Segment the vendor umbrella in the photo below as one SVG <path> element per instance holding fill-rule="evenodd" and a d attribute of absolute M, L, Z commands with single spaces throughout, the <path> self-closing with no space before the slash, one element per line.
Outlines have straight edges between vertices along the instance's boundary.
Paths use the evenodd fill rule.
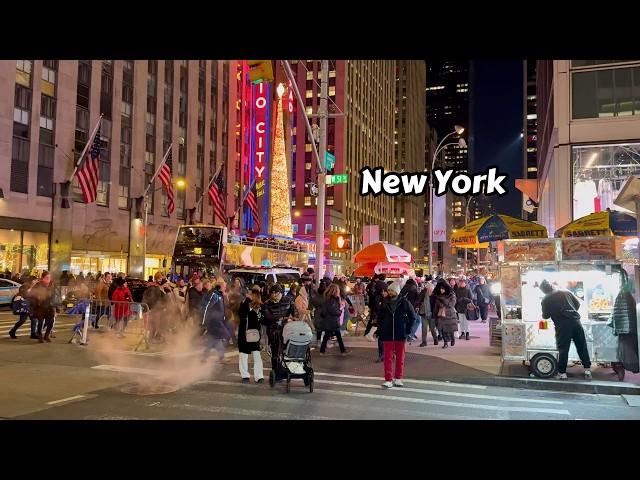
<path fill-rule="evenodd" d="M 358 266 L 354 271 L 352 275 L 356 277 L 367 277 L 371 278 L 376 273 L 374 269 L 375 269 L 376 263 L 367 263 Z"/>
<path fill-rule="evenodd" d="M 606 211 L 602 212 L 596 212 L 580 218 L 562 227 L 555 232 L 555 237 L 560 238 L 565 238 L 595 236 L 637 236 L 637 223 L 635 218 L 631 215 L 618 211 Z"/>
<path fill-rule="evenodd" d="M 353 259 L 353 263 L 367 263 L 390 262 L 410 262 L 413 260 L 411 254 L 401 248 L 385 242 L 375 242 L 356 253 Z"/>
<path fill-rule="evenodd" d="M 367 263 L 359 266 L 353 271 L 353 276 L 358 277 L 371 277 L 375 274 L 383 274 L 393 276 L 401 276 L 403 275 L 408 276 L 415 275 L 415 270 L 408 264 L 401 262 L 379 262 L 377 263 Z"/>
<path fill-rule="evenodd" d="M 455 247 L 466 248 L 488 248 L 488 242 L 510 239 L 542 239 L 548 237 L 547 229 L 541 225 L 506 215 L 498 214 L 485 217 L 472 221 L 462 228 L 454 232 L 451 237 L 451 245 Z"/>

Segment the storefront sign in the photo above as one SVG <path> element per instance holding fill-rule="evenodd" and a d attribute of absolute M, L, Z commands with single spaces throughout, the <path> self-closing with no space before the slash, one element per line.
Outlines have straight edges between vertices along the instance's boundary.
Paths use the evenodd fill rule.
<path fill-rule="evenodd" d="M 549 240 L 508 242 L 504 242 L 504 261 L 509 262 L 551 262 L 556 260 L 556 239 Z"/>

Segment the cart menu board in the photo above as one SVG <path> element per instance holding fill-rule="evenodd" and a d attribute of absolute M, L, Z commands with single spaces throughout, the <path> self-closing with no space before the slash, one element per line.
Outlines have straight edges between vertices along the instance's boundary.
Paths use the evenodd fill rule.
<path fill-rule="evenodd" d="M 563 239 L 562 244 L 562 254 L 563 260 L 582 260 L 586 261 L 595 260 L 615 260 L 616 256 L 615 245 L 615 238 L 600 238 L 598 239 Z"/>
<path fill-rule="evenodd" d="M 504 307 L 513 306 L 522 306 L 520 278 L 520 270 L 519 266 L 509 266 L 503 265 L 500 273 L 502 296 L 502 300 Z"/>
<path fill-rule="evenodd" d="M 522 323 L 513 324 L 509 323 L 502 323 L 502 339 L 503 359 L 521 359 L 526 357 L 526 325 Z"/>
<path fill-rule="evenodd" d="M 504 249 L 504 258 L 506 262 L 552 262 L 556 260 L 556 254 L 557 244 L 554 238 L 549 240 L 535 240 L 523 242 L 505 242 Z"/>

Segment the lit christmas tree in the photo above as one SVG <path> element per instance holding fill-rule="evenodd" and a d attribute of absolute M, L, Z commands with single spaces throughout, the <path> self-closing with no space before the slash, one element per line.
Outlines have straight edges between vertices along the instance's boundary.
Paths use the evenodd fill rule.
<path fill-rule="evenodd" d="M 277 108 L 276 125 L 270 176 L 270 200 L 271 234 L 292 237 L 291 201 L 290 196 L 290 175 L 288 169 L 289 162 L 286 156 L 284 128 L 283 113 L 283 103 L 282 99 L 285 88 L 283 84 L 279 84 L 277 90 L 278 97 Z"/>

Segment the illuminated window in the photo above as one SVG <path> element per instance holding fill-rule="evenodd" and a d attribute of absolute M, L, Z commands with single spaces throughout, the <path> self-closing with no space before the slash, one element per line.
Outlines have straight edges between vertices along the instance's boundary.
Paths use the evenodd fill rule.
<path fill-rule="evenodd" d="M 17 60 L 17 70 L 30 74 L 32 70 L 32 61 L 30 60 Z"/>
<path fill-rule="evenodd" d="M 309 80 L 313 80 L 313 71 L 307 71 L 306 75 L 306 79 Z"/>
<path fill-rule="evenodd" d="M 312 224 L 305 224 L 305 234 L 310 234 L 312 231 Z"/>
<path fill-rule="evenodd" d="M 305 196 L 304 199 L 304 206 L 311 206 L 311 197 L 309 196 Z"/>
<path fill-rule="evenodd" d="M 305 110 L 307 115 L 311 115 L 313 114 L 313 110 L 311 106 L 307 106 Z"/>
<path fill-rule="evenodd" d="M 401 217 L 400 222 L 402 224 L 406 223 L 405 222 L 405 218 L 403 217 Z"/>
<path fill-rule="evenodd" d="M 537 167 L 528 167 L 528 172 L 536 172 L 538 171 Z"/>
<path fill-rule="evenodd" d="M 42 72 L 42 79 L 52 84 L 55 84 L 56 80 L 56 74 L 55 70 L 49 68 L 43 67 Z"/>
<path fill-rule="evenodd" d="M 308 143 L 306 144 L 305 145 L 305 152 L 312 152 L 312 145 Z"/>
<path fill-rule="evenodd" d="M 334 205 L 334 197 L 332 196 L 328 196 L 327 199 L 327 205 Z"/>
<path fill-rule="evenodd" d="M 336 87 L 334 86 L 330 86 L 328 90 L 329 94 L 329 96 L 335 96 L 336 92 Z"/>
<path fill-rule="evenodd" d="M 306 90 L 306 98 L 311 98 L 313 97 L 313 93 L 312 90 Z"/>
<path fill-rule="evenodd" d="M 530 120 L 537 119 L 537 114 L 528 114 L 527 116 L 527 120 Z"/>
<path fill-rule="evenodd" d="M 292 224 L 292 232 L 293 234 L 297 234 L 298 233 L 298 229 L 299 225 L 297 224 Z"/>
<path fill-rule="evenodd" d="M 305 170 L 311 170 L 311 162 L 305 162 Z"/>
<path fill-rule="evenodd" d="M 334 70 L 330 70 L 329 73 L 329 78 L 333 78 L 336 77 L 336 71 Z"/>

